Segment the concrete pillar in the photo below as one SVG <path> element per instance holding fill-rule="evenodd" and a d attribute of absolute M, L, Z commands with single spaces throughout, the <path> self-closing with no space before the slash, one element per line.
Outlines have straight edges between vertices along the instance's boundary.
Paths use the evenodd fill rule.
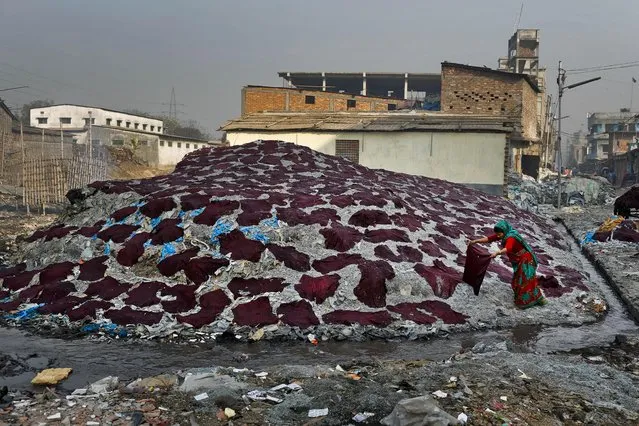
<path fill-rule="evenodd" d="M 408 73 L 405 73 L 404 84 L 404 100 L 407 100 L 408 98 Z"/>
<path fill-rule="evenodd" d="M 290 77 L 291 77 L 290 72 L 287 72 L 287 76 L 288 86 L 289 88 L 292 87 L 292 83 Z"/>
<path fill-rule="evenodd" d="M 367 96 L 367 89 L 366 72 L 362 73 L 363 79 L 362 84 L 362 94 L 363 96 Z"/>
<path fill-rule="evenodd" d="M 326 92 L 326 79 L 325 72 L 322 72 L 322 91 Z"/>

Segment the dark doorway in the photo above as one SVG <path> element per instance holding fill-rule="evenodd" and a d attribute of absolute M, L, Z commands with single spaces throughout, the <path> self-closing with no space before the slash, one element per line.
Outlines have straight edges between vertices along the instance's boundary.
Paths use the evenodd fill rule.
<path fill-rule="evenodd" d="M 522 155 L 521 165 L 523 174 L 530 176 L 537 180 L 538 174 L 540 162 L 540 157 L 531 155 Z"/>

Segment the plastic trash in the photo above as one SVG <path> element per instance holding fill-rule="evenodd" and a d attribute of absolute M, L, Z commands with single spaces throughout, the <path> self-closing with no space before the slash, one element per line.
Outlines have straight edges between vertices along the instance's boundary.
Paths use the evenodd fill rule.
<path fill-rule="evenodd" d="M 60 420 L 61 418 L 61 413 L 58 412 L 58 413 L 51 415 L 47 417 L 47 420 Z"/>
<path fill-rule="evenodd" d="M 503 402 L 507 402 L 508 399 L 507 396 L 500 396 L 500 400 L 505 401 Z"/>
<path fill-rule="evenodd" d="M 307 337 L 308 341 L 314 345 L 318 345 L 318 341 L 315 335 L 313 334 L 308 334 Z"/>
<path fill-rule="evenodd" d="M 231 409 L 233 408 L 226 408 L 224 409 L 224 413 L 227 418 L 231 418 L 235 416 L 236 414 L 235 410 Z"/>
<path fill-rule="evenodd" d="M 327 416 L 329 411 L 327 407 L 322 409 L 310 409 L 308 413 L 308 418 L 313 418 Z"/>
<path fill-rule="evenodd" d="M 88 390 L 93 393 L 98 394 L 104 394 L 114 390 L 118 388 L 119 381 L 118 377 L 108 376 L 89 385 Z"/>
<path fill-rule="evenodd" d="M 467 423 L 468 421 L 468 416 L 464 413 L 460 413 L 457 418 L 457 419 L 462 425 Z"/>
<path fill-rule="evenodd" d="M 432 392 L 432 395 L 438 398 L 445 398 L 449 395 L 447 393 L 440 390 L 439 390 Z"/>
<path fill-rule="evenodd" d="M 258 390 L 254 390 L 249 392 L 245 395 L 248 399 L 255 401 L 266 401 L 273 402 L 278 404 L 282 402 L 284 400 L 283 399 L 272 396 L 267 393 L 263 391 Z"/>
<path fill-rule="evenodd" d="M 375 413 L 369 412 L 364 412 L 362 413 L 358 413 L 351 419 L 354 421 L 359 423 L 362 422 L 375 415 Z"/>
<path fill-rule="evenodd" d="M 176 254 L 176 250 L 172 243 L 166 243 L 164 244 L 161 252 L 160 261 L 164 260 L 165 258 L 174 254 Z"/>
<path fill-rule="evenodd" d="M 194 398 L 196 401 L 200 401 L 204 400 L 208 398 L 208 394 L 205 392 L 194 396 Z"/>
<path fill-rule="evenodd" d="M 255 376 L 261 378 L 266 378 L 268 376 L 268 372 L 258 372 L 260 373 L 256 373 Z"/>
<path fill-rule="evenodd" d="M 518 372 L 522 374 L 519 376 L 518 377 L 524 380 L 531 380 L 531 378 L 525 374 L 522 370 L 518 369 Z"/>
<path fill-rule="evenodd" d="M 14 314 L 5 315 L 5 319 L 14 320 L 20 321 L 33 318 L 38 314 L 37 310 L 45 304 L 35 304 L 37 305 L 32 305 L 24 309 L 19 311 Z"/>

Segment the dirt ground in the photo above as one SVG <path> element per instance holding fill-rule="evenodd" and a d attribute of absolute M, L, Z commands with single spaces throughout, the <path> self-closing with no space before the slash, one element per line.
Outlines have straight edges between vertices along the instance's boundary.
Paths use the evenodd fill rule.
<path fill-rule="evenodd" d="M 471 425 L 567 425 L 638 424 L 639 340 L 619 337 L 616 342 L 606 347 L 549 355 L 512 353 L 503 345 L 478 345 L 471 351 L 455 354 L 445 362 L 417 361 L 392 361 L 368 358 L 345 360 L 334 366 L 281 365 L 262 371 L 244 370 L 241 365 L 224 368 L 198 369 L 191 374 L 213 375 L 213 381 L 192 392 L 182 392 L 175 386 L 164 387 L 164 383 L 182 379 L 170 375 L 148 382 L 151 386 L 120 383 L 117 389 L 102 395 L 67 396 L 53 388 L 29 393 L 9 393 L 0 406 L 0 423 L 5 424 L 87 424 L 91 421 L 107 425 L 143 424 L 156 425 L 334 425 L 357 424 L 352 418 L 359 413 L 373 413 L 363 424 L 378 424 L 400 400 L 441 391 L 438 405 L 454 417 L 465 413 Z M 298 384 L 302 389 L 295 391 L 271 391 L 271 395 L 281 399 L 281 403 L 252 401 L 245 396 L 252 390 L 267 390 L 278 384 Z M 2 359 L 11 371 L 18 372 L 25 360 Z M 308 418 L 309 410 L 328 408 L 328 415 L 315 418 Z M 235 412 L 231 419 L 222 413 L 229 408 Z M 50 421 L 47 417 L 59 414 L 59 419 Z M 204 394 L 205 398 L 197 402 L 195 396 Z M 256 377 L 256 373 L 268 373 L 264 378 Z M 183 378 L 188 372 L 177 372 Z"/>

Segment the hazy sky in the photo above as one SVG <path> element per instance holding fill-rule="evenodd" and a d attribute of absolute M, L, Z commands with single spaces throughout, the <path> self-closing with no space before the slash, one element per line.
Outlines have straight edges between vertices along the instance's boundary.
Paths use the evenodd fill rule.
<path fill-rule="evenodd" d="M 156 113 L 168 110 L 171 90 L 174 86 L 182 118 L 195 119 L 212 132 L 226 120 L 240 115 L 240 89 L 246 84 L 281 85 L 277 71 L 360 71 L 439 72 L 442 60 L 496 67 L 498 57 L 507 55 L 507 40 L 512 34 L 521 4 L 520 0 L 420 0 L 404 1 L 374 0 L 255 0 L 251 1 L 191 0 L 114 0 L 102 1 L 70 0 L 48 1 L 24 0 L 20 1 L 0 0 L 0 89 L 23 84 L 31 86 L 19 92 L 0 92 L 11 108 L 35 99 L 49 98 L 58 103 L 77 103 L 120 109 L 138 109 Z M 527 0 L 524 5 L 520 28 L 541 28 L 540 62 L 551 70 L 548 83 L 550 92 L 556 94 L 556 70 L 559 59 L 567 69 L 639 61 L 638 36 L 639 0 Z M 568 77 L 571 83 L 600 74 L 605 80 L 565 93 L 564 114 L 572 116 L 564 122 L 568 132 L 584 128 L 587 111 L 613 111 L 630 105 L 632 77 L 639 76 L 639 67 Z M 635 89 L 635 109 L 639 110 L 639 86 Z"/>

